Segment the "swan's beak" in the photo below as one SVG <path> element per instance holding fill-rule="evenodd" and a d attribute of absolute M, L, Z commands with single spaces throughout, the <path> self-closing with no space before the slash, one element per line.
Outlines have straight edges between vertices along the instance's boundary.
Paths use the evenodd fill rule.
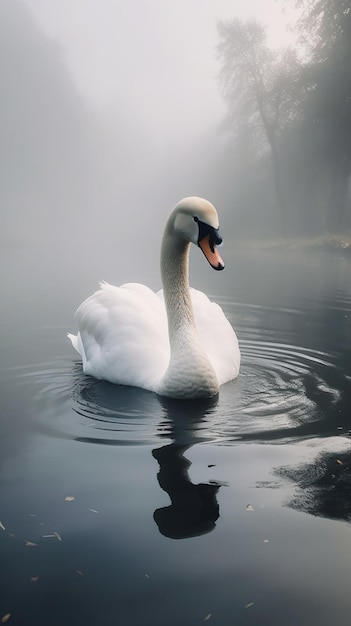
<path fill-rule="evenodd" d="M 198 241 L 198 244 L 211 266 L 216 270 L 223 270 L 225 266 L 223 261 L 216 248 L 213 237 L 210 231 L 205 237 Z M 217 243 L 220 243 L 222 241 L 219 235 L 217 238 Z M 217 230 L 216 235 L 217 235 Z"/>

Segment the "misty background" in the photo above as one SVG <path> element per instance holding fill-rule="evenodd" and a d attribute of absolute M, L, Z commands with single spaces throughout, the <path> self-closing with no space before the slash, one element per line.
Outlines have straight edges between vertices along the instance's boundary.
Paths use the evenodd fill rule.
<path fill-rule="evenodd" d="M 41 626 L 103 623 L 197 624 L 213 617 L 216 624 L 272 623 L 288 624 L 349 624 L 350 534 L 350 520 L 351 288 L 350 253 L 324 253 L 325 248 L 351 246 L 350 226 L 351 110 L 351 0 L 133 0 L 0 0 L 0 273 L 1 295 L 0 340 L 0 466 L 2 570 L 0 608 L 3 623 Z M 241 374 L 235 382 L 223 386 L 215 402 L 176 405 L 142 389 L 111 384 L 85 376 L 66 334 L 77 330 L 73 312 L 103 279 L 117 285 L 133 280 L 160 289 L 159 250 L 164 222 L 177 200 L 195 194 L 208 198 L 218 208 L 226 271 L 214 273 L 193 245 L 190 283 L 219 302 L 238 335 L 242 355 Z M 204 494 L 218 491 L 214 532 L 175 544 L 157 531 L 155 512 L 169 503 L 165 472 L 192 517 L 193 503 L 206 513 Z"/>
<path fill-rule="evenodd" d="M 84 0 L 2 0 L 0 7 L 0 81 L 1 243 L 22 251 L 23 271 L 61 274 L 72 265 L 87 268 L 87 285 L 101 278 L 115 282 L 133 280 L 144 282 L 149 273 L 158 277 L 158 247 L 166 216 L 178 200 L 187 195 L 203 195 L 218 208 L 227 246 L 249 239 L 344 234 L 350 228 L 351 110 L 351 2 L 336 0 L 253 1 L 243 4 L 230 1 L 137 2 Z M 78 298 L 87 294 L 85 284 Z"/>

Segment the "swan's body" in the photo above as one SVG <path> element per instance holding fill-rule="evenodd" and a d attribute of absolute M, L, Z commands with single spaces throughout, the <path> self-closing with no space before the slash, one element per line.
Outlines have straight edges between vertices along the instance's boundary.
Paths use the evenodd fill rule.
<path fill-rule="evenodd" d="M 82 355 L 84 373 L 118 384 L 131 385 L 147 389 L 168 397 L 183 398 L 211 397 L 217 394 L 220 385 L 237 377 L 240 364 L 240 354 L 236 335 L 220 307 L 210 301 L 204 293 L 188 288 L 188 265 L 190 242 L 198 243 L 211 265 L 216 269 L 223 269 L 224 265 L 214 245 L 220 242 L 217 213 L 211 203 L 199 198 L 187 198 L 176 205 L 168 220 L 163 237 L 161 251 L 161 270 L 163 291 L 156 294 L 143 285 L 132 283 L 117 287 L 102 282 L 99 290 L 81 304 L 76 313 L 79 330 L 77 336 L 68 335 L 75 349 Z"/>

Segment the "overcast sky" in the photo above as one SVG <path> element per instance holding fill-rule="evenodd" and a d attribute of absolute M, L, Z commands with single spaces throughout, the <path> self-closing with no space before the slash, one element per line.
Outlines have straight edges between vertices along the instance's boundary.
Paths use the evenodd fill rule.
<path fill-rule="evenodd" d="M 218 20 L 254 17 L 266 24 L 272 46 L 283 45 L 291 40 L 284 27 L 288 19 L 282 12 L 284 2 L 269 0 L 84 0 L 0 0 L 4 17 L 1 43 L 5 50 L 0 67 L 3 89 L 1 123 L 6 140 L 0 148 L 4 183 L 0 191 L 3 218 L 2 235 L 13 241 L 37 242 L 38 257 L 31 255 L 30 260 L 41 270 L 44 247 L 60 273 L 64 262 L 83 267 L 85 275 L 115 281 L 142 280 L 148 271 L 159 286 L 158 245 L 166 216 L 177 201 L 188 195 L 207 196 L 218 208 L 224 223 L 240 234 L 238 215 L 246 210 L 246 204 L 240 205 L 241 174 L 233 185 L 235 164 L 243 162 L 241 154 L 222 150 L 227 135 L 218 132 L 226 111 L 215 79 L 220 69 L 216 57 Z M 21 3 L 28 6 L 39 28 L 27 16 Z M 72 89 L 71 75 L 83 99 Z M 115 263 L 128 257 L 128 266 Z M 59 45 L 48 45 L 47 36 Z M 62 66 L 64 60 L 69 70 L 69 75 Z M 131 240 L 134 254 L 129 254 Z"/>
<path fill-rule="evenodd" d="M 216 79 L 219 67 L 216 58 L 215 49 L 218 40 L 216 26 L 217 21 L 238 17 L 246 19 L 252 16 L 266 24 L 271 44 L 275 46 L 287 43 L 292 39 L 284 27 L 291 18 L 291 2 L 266 0 L 141 0 L 26 0 L 40 24 L 48 34 L 63 46 L 65 56 L 80 91 L 97 106 L 113 117 L 113 112 L 127 107 L 131 116 L 138 120 L 160 139 L 163 134 L 184 138 L 189 133 L 195 136 L 220 122 L 224 112 L 224 105 L 220 96 Z"/>

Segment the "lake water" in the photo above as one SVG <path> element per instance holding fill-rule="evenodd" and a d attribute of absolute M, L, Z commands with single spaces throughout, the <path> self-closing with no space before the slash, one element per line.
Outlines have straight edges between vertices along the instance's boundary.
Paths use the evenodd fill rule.
<path fill-rule="evenodd" d="M 140 626 L 193 626 L 207 623 L 219 626 L 316 626 L 349 624 L 351 564 L 351 259 L 338 255 L 281 251 L 223 253 L 228 266 L 221 276 L 206 266 L 195 286 L 208 292 L 220 303 L 237 332 L 242 352 L 242 367 L 239 379 L 222 387 L 218 399 L 210 402 L 171 402 L 139 389 L 114 386 L 83 376 L 79 362 L 65 335 L 74 330 L 73 309 L 96 287 L 88 274 L 66 278 L 57 266 L 49 281 L 50 267 L 30 266 L 31 250 L 10 248 L 2 251 L 1 384 L 0 451 L 0 618 L 12 626 Z"/>

